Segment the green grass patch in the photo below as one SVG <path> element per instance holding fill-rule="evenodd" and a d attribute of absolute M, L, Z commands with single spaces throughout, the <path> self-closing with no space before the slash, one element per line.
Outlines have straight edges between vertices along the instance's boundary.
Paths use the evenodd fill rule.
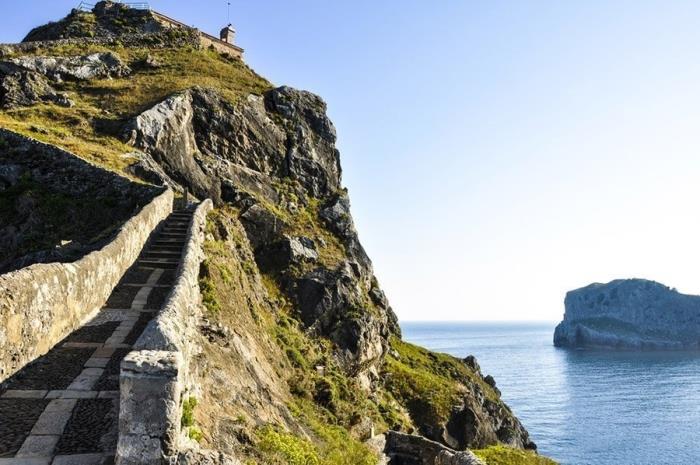
<path fill-rule="evenodd" d="M 506 446 L 496 445 L 484 449 L 471 451 L 488 465 L 557 465 L 557 463 L 551 459 L 539 455 L 534 452 L 511 448 Z"/>
<path fill-rule="evenodd" d="M 194 411 L 198 403 L 197 399 L 194 397 L 189 397 L 183 401 L 181 424 L 182 427 L 190 427 L 194 425 Z"/>
<path fill-rule="evenodd" d="M 95 80 L 87 82 L 66 82 L 56 85 L 57 91 L 66 92 L 76 105 L 70 109 L 51 104 L 40 104 L 30 107 L 0 111 L 0 126 L 60 147 L 107 168 L 120 172 L 135 160 L 122 156 L 133 150 L 121 141 L 120 132 L 125 120 L 138 114 L 175 93 L 197 86 L 211 88 L 217 91 L 229 102 L 235 103 L 248 94 L 261 94 L 271 88 L 270 84 L 247 67 L 243 62 L 222 56 L 211 50 L 200 50 L 192 48 L 160 49 L 114 47 L 109 48 L 99 45 L 64 44 L 37 50 L 34 54 L 57 56 L 81 55 L 112 50 L 135 69 L 132 75 L 122 78 Z M 134 65 L 144 59 L 149 54 L 163 65 L 157 69 L 140 70 Z"/>
<path fill-rule="evenodd" d="M 278 431 L 269 425 L 260 429 L 257 433 L 258 441 L 257 445 L 261 453 L 265 456 L 266 462 L 271 465 L 322 465 L 317 449 L 314 444 L 307 440 L 286 432 Z"/>
<path fill-rule="evenodd" d="M 408 409 L 414 421 L 419 424 L 435 425 L 445 421 L 450 417 L 452 406 L 459 405 L 464 393 L 463 383 L 478 383 L 486 397 L 495 402 L 501 402 L 496 392 L 460 360 L 446 354 L 436 353 L 392 337 L 391 346 L 399 357 L 390 355 L 386 358 L 384 370 L 387 375 L 386 387 L 393 396 Z"/>

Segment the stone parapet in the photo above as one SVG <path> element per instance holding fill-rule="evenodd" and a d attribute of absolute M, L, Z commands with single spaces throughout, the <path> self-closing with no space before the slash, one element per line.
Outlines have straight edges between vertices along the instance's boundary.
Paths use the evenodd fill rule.
<path fill-rule="evenodd" d="M 148 325 L 134 346 L 134 350 L 122 362 L 120 378 L 120 420 L 117 459 L 117 465 L 157 465 L 176 457 L 180 449 L 182 405 L 193 383 L 190 362 L 197 350 L 195 342 L 198 321 L 201 315 L 201 297 L 198 280 L 200 264 L 204 257 L 202 246 L 204 239 L 207 213 L 214 207 L 212 201 L 208 199 L 197 206 L 190 225 L 182 258 L 177 270 L 174 286 L 161 311 Z M 148 397 L 148 407 L 144 409 L 144 401 Z"/>
<path fill-rule="evenodd" d="M 172 210 L 173 192 L 169 189 L 156 197 L 123 225 L 113 240 L 103 247 L 72 263 L 37 264 L 0 276 L 0 382 L 6 379 L 27 363 L 42 355 L 99 311 L 127 269 L 135 262 L 153 230 L 165 219 Z"/>

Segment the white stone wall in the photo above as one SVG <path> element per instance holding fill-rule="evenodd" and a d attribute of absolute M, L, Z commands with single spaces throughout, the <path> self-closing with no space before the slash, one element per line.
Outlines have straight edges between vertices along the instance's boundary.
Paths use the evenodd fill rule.
<path fill-rule="evenodd" d="M 121 365 L 120 384 L 120 413 L 119 436 L 117 451 L 117 465 L 155 465 L 163 463 L 164 458 L 176 456 L 180 448 L 182 403 L 192 385 L 192 376 L 189 363 L 196 351 L 195 339 L 201 311 L 201 296 L 198 283 L 200 264 L 204 257 L 203 246 L 207 214 L 213 207 L 211 200 L 206 200 L 197 207 L 190 226 L 182 260 L 178 268 L 173 289 L 160 312 L 149 324 Z"/>
<path fill-rule="evenodd" d="M 6 379 L 27 363 L 44 354 L 58 342 L 79 327 L 102 307 L 123 275 L 139 256 L 151 233 L 172 211 L 173 193 L 167 190 L 154 199 L 137 214 L 123 225 L 114 240 L 99 250 L 93 252 L 73 263 L 36 264 L 20 270 L 0 275 L 0 382 Z"/>

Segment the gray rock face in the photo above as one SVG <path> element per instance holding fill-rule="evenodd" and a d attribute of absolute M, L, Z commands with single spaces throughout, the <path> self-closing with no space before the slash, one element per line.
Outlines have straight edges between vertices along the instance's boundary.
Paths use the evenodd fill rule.
<path fill-rule="evenodd" d="M 367 308 L 363 298 L 362 282 L 368 278 L 355 262 L 344 261 L 336 270 L 319 268 L 291 282 L 289 291 L 297 303 L 302 321 L 307 327 L 314 328 L 320 334 L 327 336 L 336 343 L 341 350 L 341 356 L 346 366 L 357 374 L 362 374 L 362 369 L 371 366 L 380 360 L 388 348 L 387 342 L 390 335 L 397 327 L 395 317 L 389 307 Z M 367 381 L 371 381 L 377 376 L 373 369 L 367 373 Z"/>
<path fill-rule="evenodd" d="M 11 62 L 27 70 L 36 72 L 58 82 L 65 80 L 88 80 L 128 76 L 131 72 L 130 68 L 122 62 L 119 56 L 111 52 L 80 56 L 64 57 L 38 56 L 26 56 L 12 59 Z"/>
<path fill-rule="evenodd" d="M 483 461 L 469 451 L 457 451 L 449 448 L 439 443 L 426 439 L 420 436 L 406 434 L 394 431 L 390 431 L 385 434 L 384 448 L 383 452 L 390 458 L 390 464 L 396 463 L 400 464 L 419 465 L 484 465 Z"/>
<path fill-rule="evenodd" d="M 145 152 L 161 167 L 163 172 L 176 183 L 178 187 L 184 186 L 201 198 L 211 197 L 219 199 L 218 190 L 214 186 L 214 180 L 209 178 L 197 162 L 200 155 L 192 124 L 194 112 L 191 92 L 185 92 L 171 97 L 133 119 L 126 127 L 124 131 L 124 138 L 128 143 Z"/>
<path fill-rule="evenodd" d="M 341 176 L 338 153 L 334 146 L 335 134 L 332 124 L 325 115 L 325 105 L 320 98 L 306 92 L 283 88 L 271 90 L 263 97 L 251 96 L 241 105 L 233 106 L 211 90 L 195 88 L 167 99 L 133 119 L 124 129 L 124 140 L 152 156 L 163 168 L 169 177 L 182 186 L 187 186 L 199 197 L 211 196 L 218 204 L 222 201 L 222 183 L 232 180 L 274 202 L 276 195 L 270 188 L 275 178 L 289 178 L 298 182 L 309 195 L 320 198 L 334 193 L 340 188 Z"/>
<path fill-rule="evenodd" d="M 334 127 L 326 115 L 326 105 L 320 98 L 310 93 L 284 87 L 268 91 L 262 96 L 251 95 L 238 105 L 232 105 L 214 91 L 197 88 L 172 96 L 131 120 L 124 129 L 122 138 L 150 157 L 141 161 L 138 168 L 170 183 L 177 189 L 187 188 L 198 197 L 211 197 L 219 206 L 228 202 L 241 210 L 240 217 L 260 268 L 278 276 L 299 310 L 304 324 L 337 343 L 341 360 L 351 372 L 363 375 L 368 383 L 377 378 L 375 366 L 388 348 L 389 334 L 399 334 L 397 320 L 373 274 L 372 264 L 360 243 L 353 223 L 347 194 L 341 190 L 341 171 Z M 294 214 L 299 208 L 308 206 L 310 199 L 316 199 L 322 208 L 318 222 L 339 239 L 346 252 L 347 258 L 331 268 L 318 264 L 320 242 L 316 238 L 289 233 L 286 222 L 270 205 Z"/>
<path fill-rule="evenodd" d="M 306 262 L 316 262 L 319 257 L 315 243 L 310 239 L 306 237 L 292 237 L 285 235 L 281 240 L 271 244 L 267 247 L 260 249 L 258 254 L 256 254 L 256 261 L 263 272 L 279 271 Z"/>
<path fill-rule="evenodd" d="M 564 347 L 597 347 L 635 349 L 696 349 L 700 347 L 700 296 L 685 295 L 656 282 L 640 279 L 615 280 L 607 284 L 593 284 L 566 294 L 564 320 L 557 326 L 554 336 L 554 345 Z"/>
<path fill-rule="evenodd" d="M 23 106 L 28 106 L 43 102 L 54 102 L 59 104 L 68 105 L 68 100 L 62 95 L 57 93 L 50 84 L 47 78 L 36 72 L 30 71 L 9 62 L 0 62 L 0 107 L 7 109 Z"/>

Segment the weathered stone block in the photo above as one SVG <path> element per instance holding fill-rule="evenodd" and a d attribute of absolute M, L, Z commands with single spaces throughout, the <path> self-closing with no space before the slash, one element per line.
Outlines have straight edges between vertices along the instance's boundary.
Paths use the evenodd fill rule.
<path fill-rule="evenodd" d="M 183 385 L 182 375 L 183 361 L 181 354 L 177 352 L 143 350 L 132 352 L 121 362 L 120 389 L 121 394 L 117 459 L 118 465 L 139 465 L 160 464 L 165 456 L 172 455 L 177 449 L 180 430 L 181 400 Z"/>

